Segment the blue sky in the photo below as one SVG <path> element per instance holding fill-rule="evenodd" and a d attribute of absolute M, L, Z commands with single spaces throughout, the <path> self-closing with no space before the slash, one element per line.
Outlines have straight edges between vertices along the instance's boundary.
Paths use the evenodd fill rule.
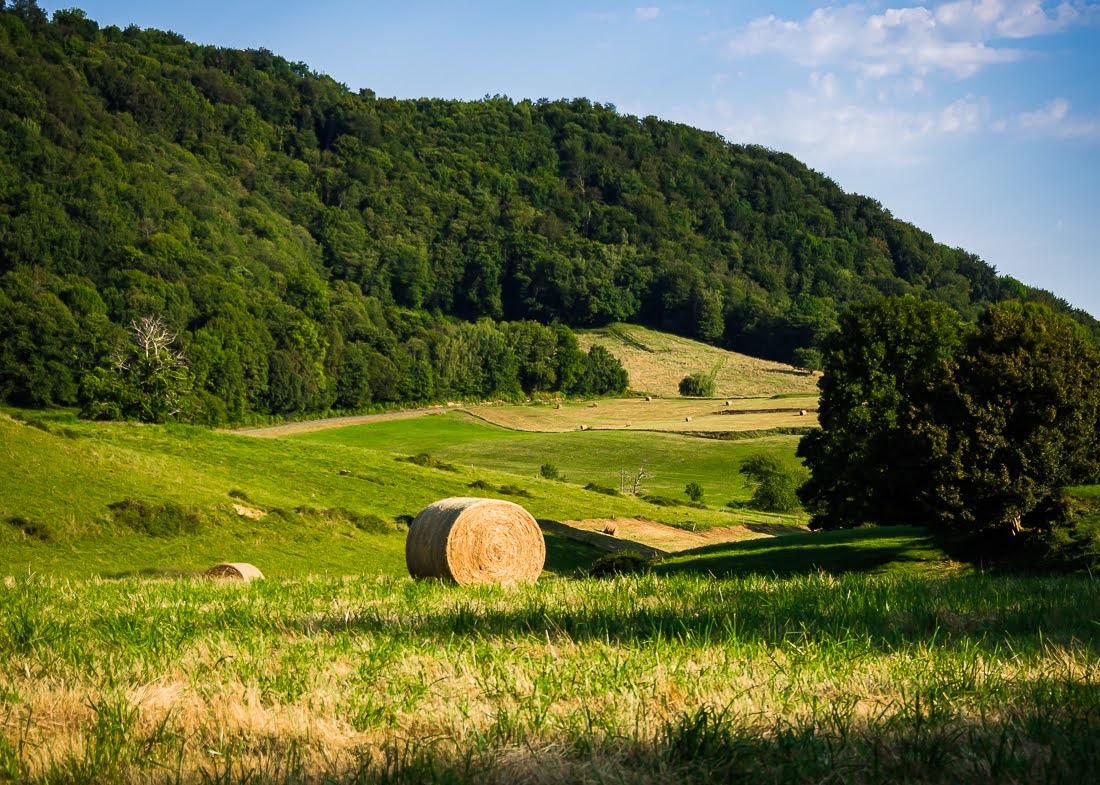
<path fill-rule="evenodd" d="M 494 93 L 521 99 L 587 97 L 639 116 L 652 115 L 715 131 L 730 141 L 756 143 L 792 153 L 848 190 L 875 197 L 896 216 L 928 230 L 937 240 L 975 252 L 1003 273 L 1046 289 L 1100 318 L 1100 2 L 1015 0 L 892 1 L 829 5 L 806 2 L 549 2 L 426 0 L 381 3 L 320 0 L 312 2 L 84 0 L 75 4 L 101 23 L 170 29 L 205 45 L 266 49 L 332 76 L 353 89 L 368 88 L 383 96 L 475 99 Z M 73 3 L 39 2 L 49 12 Z"/>

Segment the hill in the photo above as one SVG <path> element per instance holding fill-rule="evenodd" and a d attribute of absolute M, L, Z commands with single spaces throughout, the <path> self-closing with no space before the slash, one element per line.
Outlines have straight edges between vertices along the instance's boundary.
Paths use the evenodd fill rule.
<path fill-rule="evenodd" d="M 844 193 L 833 181 L 780 152 L 728 143 L 717 135 L 586 101 L 512 100 L 498 96 L 475 102 L 385 99 L 347 87 L 265 50 L 239 51 L 199 45 L 162 31 L 100 26 L 78 10 L 59 11 L 50 21 L 32 0 L 0 7 L 0 231 L 0 399 L 28 406 L 74 405 L 89 397 L 88 372 L 108 374 L 129 324 L 146 316 L 160 319 L 185 356 L 195 403 L 189 417 L 212 423 L 416 401 L 518 397 L 549 390 L 588 392 L 609 380 L 600 368 L 549 362 L 569 347 L 567 327 L 541 333 L 527 320 L 588 328 L 621 321 L 646 324 L 757 356 L 786 361 L 814 343 L 846 305 L 889 293 L 938 299 L 972 317 L 988 303 L 1014 296 L 1066 304 L 1005 277 L 971 253 L 945 247 L 866 197 Z M 1097 334 L 1096 320 L 1078 311 L 1074 315 Z"/>
<path fill-rule="evenodd" d="M 652 434 L 522 434 L 449 416 L 389 421 L 374 426 L 321 432 L 290 439 L 259 439 L 190 426 L 86 423 L 67 413 L 36 415 L 15 411 L 16 418 L 0 413 L 0 573 L 28 572 L 73 576 L 186 575 L 223 561 L 250 561 L 274 577 L 311 574 L 404 574 L 405 524 L 428 503 L 451 496 L 490 496 L 519 502 L 540 519 L 643 518 L 699 528 L 801 522 L 799 518 L 721 507 L 728 498 L 746 500 L 750 493 L 736 475 L 739 457 L 760 448 L 793 459 L 791 437 L 736 446 L 708 440 L 695 450 L 689 437 L 664 435 L 654 451 Z M 661 477 L 646 486 L 681 499 L 661 498 L 662 504 L 583 488 L 594 479 L 607 486 L 618 477 L 597 475 L 610 449 L 622 460 L 648 459 L 651 472 Z M 548 570 L 565 574 L 590 563 L 600 551 L 547 531 Z M 689 507 L 681 494 L 686 477 L 705 483 L 712 493 L 712 507 Z M 534 477 L 548 457 L 559 461 L 570 482 L 558 482 Z M 434 460 L 409 461 L 429 444 Z M 592 436 L 589 449 L 576 450 L 575 436 Z M 763 536 L 744 529 L 737 537 Z"/>

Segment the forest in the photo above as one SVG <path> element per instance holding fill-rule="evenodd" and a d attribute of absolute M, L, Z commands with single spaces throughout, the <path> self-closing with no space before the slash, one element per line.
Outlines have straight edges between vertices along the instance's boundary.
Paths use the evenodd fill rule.
<path fill-rule="evenodd" d="M 753 355 L 812 367 L 821 361 L 817 349 L 849 305 L 904 294 L 945 304 L 972 321 L 990 304 L 1010 299 L 1038 302 L 1077 320 L 1097 341 L 1100 323 L 1051 294 L 1005 276 L 970 252 L 945 246 L 867 197 L 851 194 L 789 155 L 651 117 L 637 118 L 588 100 L 517 100 L 495 95 L 476 101 L 383 98 L 342 84 L 264 49 L 244 51 L 196 45 L 171 32 L 101 26 L 77 9 L 46 15 L 33 0 L 0 3 L 0 400 L 19 406 L 79 406 L 92 416 L 130 416 L 128 392 L 148 382 L 131 361 L 141 324 L 161 326 L 181 364 L 186 418 L 212 424 L 404 403 L 456 399 L 515 399 L 550 392 L 585 396 L 624 391 L 629 380 L 609 352 L 579 350 L 573 329 L 624 321 L 648 325 Z"/>

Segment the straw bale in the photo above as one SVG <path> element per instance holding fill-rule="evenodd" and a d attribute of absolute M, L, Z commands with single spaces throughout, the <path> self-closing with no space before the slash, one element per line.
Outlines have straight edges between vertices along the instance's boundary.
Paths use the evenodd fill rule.
<path fill-rule="evenodd" d="M 218 564 L 206 571 L 205 577 L 247 581 L 264 578 L 263 573 L 256 567 L 248 563 L 223 563 Z"/>
<path fill-rule="evenodd" d="M 545 543 L 541 529 L 531 514 L 518 504 L 502 500 L 479 498 L 457 497 L 438 501 L 424 508 L 410 524 L 406 547 L 407 566 L 412 577 L 436 577 L 452 580 L 461 585 L 492 584 L 510 585 L 535 582 L 543 569 L 546 553 Z"/>

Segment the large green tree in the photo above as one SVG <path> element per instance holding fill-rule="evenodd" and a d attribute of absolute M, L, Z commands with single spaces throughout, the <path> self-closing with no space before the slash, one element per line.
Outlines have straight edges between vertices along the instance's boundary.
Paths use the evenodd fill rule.
<path fill-rule="evenodd" d="M 1043 528 L 1052 524 L 1063 486 L 1100 479 L 1100 352 L 1078 325 L 1040 305 L 1009 302 L 992 306 L 960 348 L 951 378 L 943 385 L 935 403 L 935 416 L 923 430 L 935 454 L 931 468 L 939 524 L 959 531 L 1018 531 L 1021 527 Z"/>
<path fill-rule="evenodd" d="M 942 305 L 905 298 L 887 299 L 849 311 L 826 343 L 820 414 L 821 428 L 805 437 L 798 449 L 812 475 L 799 492 L 818 529 L 864 524 L 915 523 L 972 534 L 1050 526 L 1055 520 L 1061 488 L 1100 477 L 1100 352 L 1080 326 L 1040 305 L 1009 302 L 991 306 L 975 326 L 964 327 L 956 313 Z"/>
<path fill-rule="evenodd" d="M 910 297 L 885 298 L 871 304 L 850 309 L 842 316 L 838 330 L 826 339 L 819 411 L 820 428 L 804 437 L 797 449 L 812 475 L 799 491 L 805 507 L 812 513 L 812 528 L 836 528 L 870 524 L 925 523 L 933 506 L 930 497 L 933 488 L 928 475 L 929 443 L 922 431 L 939 385 L 952 373 L 953 356 L 961 344 L 964 329 L 960 316 L 947 306 Z"/>

